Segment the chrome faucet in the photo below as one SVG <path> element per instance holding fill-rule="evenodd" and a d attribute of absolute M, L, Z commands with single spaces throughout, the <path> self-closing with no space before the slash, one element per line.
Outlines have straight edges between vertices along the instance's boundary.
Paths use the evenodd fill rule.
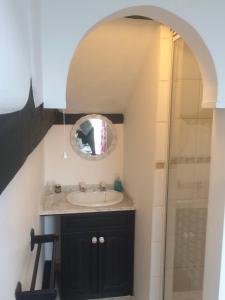
<path fill-rule="evenodd" d="M 99 187 L 100 191 L 106 191 L 106 187 L 107 189 L 106 184 L 103 180 L 102 182 L 99 183 Z"/>
<path fill-rule="evenodd" d="M 86 192 L 87 190 L 87 186 L 85 182 L 80 182 L 79 185 L 79 190 L 82 192 Z"/>

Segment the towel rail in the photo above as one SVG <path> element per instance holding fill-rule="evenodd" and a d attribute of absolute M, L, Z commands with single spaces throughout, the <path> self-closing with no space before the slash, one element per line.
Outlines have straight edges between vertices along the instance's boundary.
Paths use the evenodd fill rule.
<path fill-rule="evenodd" d="M 34 229 L 32 229 L 30 234 L 31 238 L 31 251 L 33 251 L 36 243 L 37 245 L 37 250 L 36 254 L 34 267 L 32 277 L 30 289 L 30 291 L 22 291 L 22 283 L 18 282 L 16 287 L 15 294 L 16 300 L 52 300 L 56 299 L 57 295 L 57 292 L 55 288 L 55 271 L 56 251 L 56 247 L 58 238 L 57 235 L 52 234 L 44 235 L 35 235 Z M 49 242 L 53 243 L 52 256 L 50 276 L 49 283 L 49 287 L 41 290 L 35 290 L 38 268 L 40 257 L 41 252 L 42 244 L 47 243 L 51 243 Z"/>

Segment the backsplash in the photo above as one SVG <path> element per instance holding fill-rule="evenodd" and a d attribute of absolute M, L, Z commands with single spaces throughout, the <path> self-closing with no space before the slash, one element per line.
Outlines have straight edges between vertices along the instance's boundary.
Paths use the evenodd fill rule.
<path fill-rule="evenodd" d="M 61 192 L 68 192 L 79 191 L 79 185 L 62 185 L 61 188 Z M 54 187 L 55 186 L 51 184 L 47 184 L 45 187 L 45 193 L 48 194 L 55 193 Z M 99 190 L 99 184 L 87 184 L 87 190 L 89 190 L 94 191 Z M 113 190 L 113 184 L 106 184 L 106 190 Z"/>

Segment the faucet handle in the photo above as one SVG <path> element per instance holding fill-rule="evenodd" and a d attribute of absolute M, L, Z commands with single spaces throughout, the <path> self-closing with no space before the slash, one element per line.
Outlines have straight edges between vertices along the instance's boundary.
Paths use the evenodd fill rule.
<path fill-rule="evenodd" d="M 106 189 L 106 183 L 103 181 L 102 180 L 99 184 L 99 188 L 101 191 L 105 191 Z"/>
<path fill-rule="evenodd" d="M 87 190 L 87 186 L 85 182 L 79 182 L 79 189 L 80 191 L 85 192 Z"/>

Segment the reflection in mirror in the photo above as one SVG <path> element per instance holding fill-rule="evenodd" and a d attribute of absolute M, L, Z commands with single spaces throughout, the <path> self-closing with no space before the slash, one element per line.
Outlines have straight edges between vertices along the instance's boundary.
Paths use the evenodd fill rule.
<path fill-rule="evenodd" d="M 85 158 L 90 159 L 99 159 L 103 158 L 107 154 L 114 148 L 116 136 L 111 121 L 104 117 L 100 115 L 88 115 L 77 121 L 72 130 L 71 137 L 71 143 L 75 151 L 80 155 Z"/>

